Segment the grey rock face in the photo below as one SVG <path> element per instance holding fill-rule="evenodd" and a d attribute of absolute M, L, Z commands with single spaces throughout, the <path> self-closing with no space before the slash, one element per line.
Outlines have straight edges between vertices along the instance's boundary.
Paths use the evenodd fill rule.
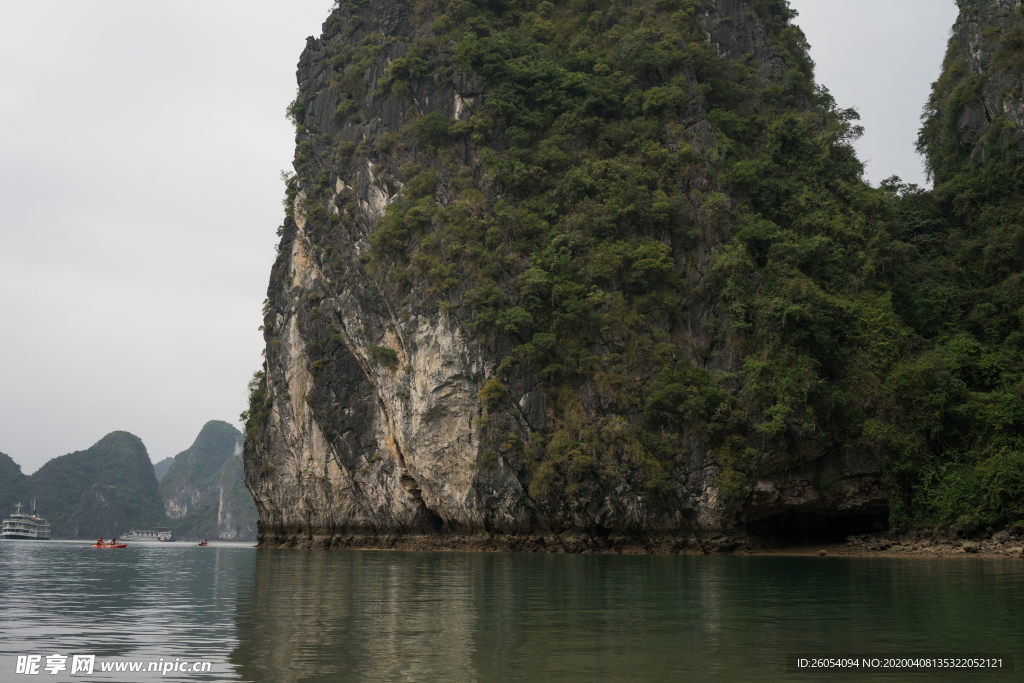
<path fill-rule="evenodd" d="M 878 482 L 880 462 L 864 455 L 843 454 L 823 463 L 820 452 L 808 452 L 800 462 L 766 464 L 750 485 L 749 498 L 738 504 L 721 500 L 713 484 L 720 473 L 714 452 L 695 434 L 679 456 L 666 495 L 656 498 L 636 482 L 625 480 L 606 489 L 593 482 L 578 497 L 532 496 L 522 448 L 488 448 L 488 430 L 499 431 L 512 443 L 527 444 L 531 433 L 551 431 L 545 388 L 531 370 L 516 370 L 505 382 L 507 404 L 499 414 L 486 414 L 478 394 L 512 344 L 483 343 L 466 326 L 473 313 L 461 300 L 470 283 L 459 283 L 440 305 L 419 285 L 403 296 L 380 285 L 367 268 L 370 230 L 403 189 L 401 166 L 414 160 L 415 139 L 406 126 L 408 113 L 399 96 L 378 93 L 378 83 L 388 64 L 406 54 L 410 41 L 430 32 L 430 18 L 415 25 L 405 4 L 396 0 L 373 0 L 360 8 L 336 10 L 319 39 L 310 38 L 298 64 L 300 117 L 294 198 L 271 277 L 263 326 L 267 345 L 261 419 L 244 446 L 246 480 L 259 512 L 262 544 L 393 545 L 411 537 L 434 538 L 437 546 L 468 547 L 479 538 L 530 539 L 502 541 L 509 549 L 600 549 L 614 546 L 615 539 L 684 538 L 675 548 L 692 547 L 692 534 L 711 534 L 792 509 L 857 513 L 884 510 L 885 499 Z M 744 59 L 767 85 L 783 80 L 787 69 L 750 6 L 741 0 L 706 0 L 700 4 L 707 40 L 725 59 Z M 438 113 L 451 120 L 468 122 L 488 98 L 478 75 L 462 73 L 450 65 L 409 84 L 418 115 Z M 700 224 L 704 238 L 676 264 L 692 286 L 693 298 L 683 303 L 691 320 L 687 336 L 695 347 L 710 343 L 713 296 L 703 285 L 721 236 L 710 221 Z M 336 84 L 341 68 L 332 59 L 344 50 L 357 51 L 367 40 L 380 49 L 361 75 L 367 86 L 362 100 L 346 106 Z M 465 137 L 447 150 L 491 205 L 496 200 L 477 148 Z M 704 102 L 695 102 L 683 142 L 698 150 L 717 144 Z M 724 351 L 698 361 L 708 369 L 737 370 L 741 361 L 727 343 Z M 598 415 L 606 398 L 594 386 L 577 386 L 581 409 Z M 446 206 L 452 179 L 439 167 L 435 202 Z M 693 177 L 689 192 L 703 198 L 713 189 L 708 177 Z M 732 541 L 711 539 L 705 547 L 734 548 Z M 329 235 L 319 226 L 336 216 Z M 834 476 L 822 488 L 823 470 Z"/>

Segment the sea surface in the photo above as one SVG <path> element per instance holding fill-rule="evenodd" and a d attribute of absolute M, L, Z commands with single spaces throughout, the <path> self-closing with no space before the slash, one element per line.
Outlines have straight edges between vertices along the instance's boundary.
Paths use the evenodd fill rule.
<path fill-rule="evenodd" d="M 1024 680 L 1024 560 L 971 558 L 696 557 L 262 550 L 241 544 L 130 543 L 125 550 L 95 550 L 86 542 L 0 541 L 0 681 L 412 681 L 603 681 Z M 790 656 L 912 657 L 1001 656 L 1005 661 L 1000 671 L 793 671 Z M 147 672 L 146 665 L 209 662 L 209 672 Z M 69 675 L 74 654 L 95 656 L 93 675 Z M 16 673 L 18 656 L 41 655 L 39 675 Z M 102 663 L 141 662 L 142 673 L 100 671 Z M 52 654 L 66 656 L 66 670 L 51 674 L 43 668 Z"/>

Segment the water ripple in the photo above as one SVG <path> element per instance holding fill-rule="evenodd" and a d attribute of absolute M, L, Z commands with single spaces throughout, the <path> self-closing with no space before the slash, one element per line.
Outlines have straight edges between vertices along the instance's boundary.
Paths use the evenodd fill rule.
<path fill-rule="evenodd" d="M 214 665 L 210 675 L 94 674 L 93 680 L 240 680 L 271 683 L 286 681 L 672 681 L 681 680 L 774 681 L 809 680 L 786 671 L 786 653 L 935 654 L 1013 654 L 1024 667 L 1023 561 L 974 558 L 951 560 L 751 557 L 678 557 L 310 551 L 256 551 L 246 546 L 202 548 L 184 544 L 132 544 L 124 551 L 95 550 L 84 542 L 0 542 L 0 681 L 15 681 L 13 655 L 63 653 L 151 661 L 163 658 L 209 659 Z M 917 676 L 921 680 L 960 680 L 962 672 Z M 895 673 L 888 680 L 915 678 Z"/>
<path fill-rule="evenodd" d="M 211 674 L 148 675 L 163 680 L 229 680 L 237 678 L 227 656 L 237 645 L 235 618 L 238 592 L 251 590 L 255 551 L 244 543 L 201 548 L 188 544 L 131 543 L 127 549 L 94 549 L 89 542 L 57 541 L 50 542 L 0 541 L 0 653 L 0 681 L 13 680 L 16 654 L 95 654 L 99 660 L 112 658 L 148 661 L 180 658 L 212 661 Z M 92 680 L 126 680 L 124 673 L 101 673 L 97 665 Z"/>

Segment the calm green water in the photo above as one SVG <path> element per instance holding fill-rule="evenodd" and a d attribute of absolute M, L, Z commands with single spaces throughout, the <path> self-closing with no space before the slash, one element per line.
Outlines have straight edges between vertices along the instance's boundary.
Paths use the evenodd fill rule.
<path fill-rule="evenodd" d="M 122 551 L 98 551 L 84 543 L 0 541 L 0 681 L 36 680 L 453 681 L 621 681 L 1024 680 L 1024 561 L 971 558 L 951 560 L 736 557 L 677 557 L 307 551 L 257 551 L 243 545 L 202 548 L 184 544 L 134 544 Z M 1014 654 L 1018 670 L 986 675 L 973 672 L 867 674 L 807 674 L 788 671 L 785 655 L 795 653 L 888 655 Z M 16 654 L 96 654 L 93 676 L 15 675 Z M 211 673 L 103 673 L 98 663 L 116 660 L 158 661 L 210 660 Z"/>

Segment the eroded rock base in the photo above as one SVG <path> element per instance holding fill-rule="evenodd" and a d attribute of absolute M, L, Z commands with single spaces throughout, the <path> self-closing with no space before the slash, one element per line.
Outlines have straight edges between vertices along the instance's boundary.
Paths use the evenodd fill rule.
<path fill-rule="evenodd" d="M 760 540 L 744 536 L 730 536 L 718 534 L 709 536 L 661 536 L 648 538 L 606 537 L 578 533 L 515 535 L 485 534 L 427 534 L 381 535 L 354 533 L 310 532 L 306 530 L 289 530 L 282 532 L 260 534 L 258 544 L 260 548 L 331 549 L 419 551 L 516 552 L 557 553 L 651 554 L 656 555 L 685 554 L 726 554 L 742 551 L 750 552 L 768 547 Z"/>
<path fill-rule="evenodd" d="M 835 552 L 840 555 L 853 554 L 859 555 L 866 554 L 944 556 L 967 555 L 990 555 L 1018 557 L 1024 556 L 1024 530 L 1006 530 L 995 532 L 990 529 L 983 532 L 970 533 L 956 528 L 936 528 L 900 534 L 873 535 L 869 534 L 849 537 L 845 546 L 837 548 Z"/>

